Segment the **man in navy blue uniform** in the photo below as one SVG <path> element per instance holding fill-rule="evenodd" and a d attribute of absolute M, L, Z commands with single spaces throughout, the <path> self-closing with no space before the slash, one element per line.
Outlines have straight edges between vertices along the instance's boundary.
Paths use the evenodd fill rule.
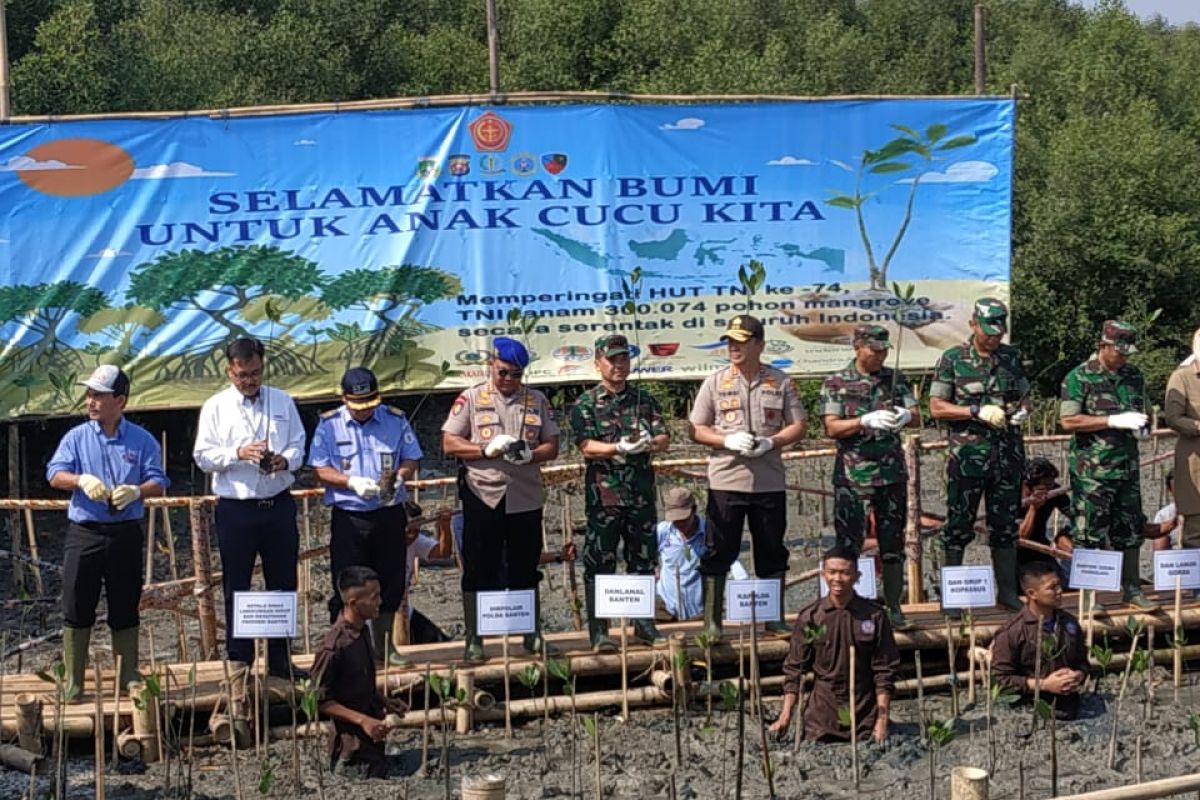
<path fill-rule="evenodd" d="M 325 504 L 331 506 L 330 573 L 338 577 L 347 566 L 369 566 L 379 577 L 382 596 L 379 617 L 372 622 L 374 652 L 381 661 L 385 652 L 385 634 L 390 634 L 405 593 L 406 551 L 405 481 L 413 477 L 423 453 L 403 411 L 382 404 L 376 377 L 368 368 L 360 367 L 348 370 L 341 381 L 343 405 L 323 414 L 313 437 L 308 461 L 325 487 Z M 332 621 L 336 621 L 343 605 L 339 592 L 335 592 L 329 603 Z"/>
<path fill-rule="evenodd" d="M 86 409 L 89 421 L 72 428 L 61 440 L 47 467 L 46 476 L 52 488 L 71 492 L 63 568 L 64 661 L 67 667 L 66 697 L 76 698 L 82 688 L 92 632 L 102 585 L 106 592 L 114 654 L 121 656 L 120 686 L 140 679 L 138 671 L 139 606 L 143 582 L 142 570 L 144 498 L 163 495 L 170 482 L 164 473 L 158 442 L 147 430 L 123 418 L 131 384 L 127 375 L 116 365 L 101 365 L 81 385 L 86 386 Z"/>

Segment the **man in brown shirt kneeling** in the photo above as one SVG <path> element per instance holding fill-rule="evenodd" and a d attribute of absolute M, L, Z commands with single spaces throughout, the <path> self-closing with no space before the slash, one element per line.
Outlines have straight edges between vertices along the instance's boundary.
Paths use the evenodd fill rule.
<path fill-rule="evenodd" d="M 814 675 L 813 687 L 803 713 L 802 735 L 805 740 L 830 741 L 849 741 L 851 731 L 840 724 L 838 710 L 849 707 L 850 648 L 855 650 L 855 699 L 857 732 L 860 739 L 869 736 L 881 744 L 887 738 L 889 708 L 900 660 L 889 619 L 883 607 L 854 593 L 854 585 L 859 577 L 856 552 L 838 544 L 823 555 L 822 574 L 829 588 L 828 595 L 813 602 L 800 611 L 794 624 L 789 652 L 784 662 L 784 701 L 780 717 L 770 728 L 775 734 L 785 731 L 789 726 L 805 674 L 811 670 Z"/>
<path fill-rule="evenodd" d="M 367 566 L 348 566 L 337 575 L 337 585 L 343 605 L 339 616 L 327 633 L 315 658 L 312 671 L 318 683 L 320 695 L 319 713 L 333 720 L 335 732 L 330 744 L 331 769 L 340 770 L 344 767 L 362 765 L 370 778 L 387 778 L 388 766 L 384 745 L 391 727 L 384 721 L 386 713 L 402 713 L 408 708 L 401 700 L 388 698 L 376 689 L 376 659 L 370 633 L 366 632 L 367 622 L 378 619 L 381 605 L 381 590 L 378 575 Z"/>
<path fill-rule="evenodd" d="M 1080 700 L 1079 692 L 1086 678 L 1087 660 L 1084 637 L 1077 619 L 1061 608 L 1062 590 L 1061 580 L 1054 563 L 1035 561 L 1024 565 L 1020 581 L 1027 604 L 997 632 L 992 644 L 993 676 L 999 685 L 1029 697 L 1033 697 L 1038 676 L 1034 665 L 1040 665 L 1040 697 L 1055 705 L 1058 719 L 1073 719 L 1078 715 Z"/>

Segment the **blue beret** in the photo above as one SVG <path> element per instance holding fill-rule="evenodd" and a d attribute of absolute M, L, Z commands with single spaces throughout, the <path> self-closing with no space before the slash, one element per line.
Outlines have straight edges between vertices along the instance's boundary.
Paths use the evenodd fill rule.
<path fill-rule="evenodd" d="M 499 360 L 525 368 L 529 362 L 529 355 L 524 345 L 517 340 L 507 337 L 497 337 L 493 344 L 495 355 Z"/>

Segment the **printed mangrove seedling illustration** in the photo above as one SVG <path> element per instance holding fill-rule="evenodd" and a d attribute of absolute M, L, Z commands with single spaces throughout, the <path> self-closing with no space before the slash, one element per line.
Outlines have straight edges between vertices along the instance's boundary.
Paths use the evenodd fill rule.
<path fill-rule="evenodd" d="M 912 218 L 917 191 L 922 178 L 928 173 L 941 154 L 974 144 L 978 138 L 973 134 L 962 134 L 947 138 L 949 127 L 941 123 L 931 124 L 923 133 L 904 125 L 894 124 L 890 126 L 901 134 L 878 149 L 864 151 L 855 170 L 855 181 L 853 194 L 836 194 L 826 201 L 828 205 L 854 211 L 860 236 L 868 263 L 871 289 L 885 290 L 888 284 L 888 269 L 907 231 Z M 909 181 L 904 216 L 882 258 L 878 259 L 876 248 L 869 233 L 864 207 L 867 202 L 893 186 L 895 177 L 915 170 Z M 887 176 L 889 183 L 873 191 L 867 188 L 868 178 L 877 175 Z"/>

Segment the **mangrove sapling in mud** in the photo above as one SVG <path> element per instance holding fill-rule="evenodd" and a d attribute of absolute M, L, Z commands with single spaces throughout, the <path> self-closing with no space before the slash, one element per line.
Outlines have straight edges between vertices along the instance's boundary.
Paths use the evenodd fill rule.
<path fill-rule="evenodd" d="M 715 637 L 708 633 L 701 632 L 695 636 L 697 644 L 703 648 L 705 655 L 706 682 L 705 686 L 706 700 L 706 713 L 705 726 L 712 725 L 713 691 L 712 655 L 712 647 L 715 642 Z"/>
<path fill-rule="evenodd" d="M 727 752 L 727 740 L 730 714 L 738 707 L 738 701 L 741 694 L 740 684 L 735 684 L 731 681 L 723 681 L 720 685 L 720 693 L 724 715 L 722 727 L 721 754 L 722 773 L 721 780 L 721 797 L 725 796 L 726 779 L 728 759 L 726 756 Z"/>
<path fill-rule="evenodd" d="M 926 739 L 929 752 L 929 763 L 930 781 L 929 796 L 930 800 L 934 800 L 936 796 L 936 769 L 937 753 L 953 741 L 955 734 L 955 719 L 952 718 L 944 721 L 931 721 L 924 726 Z"/>
<path fill-rule="evenodd" d="M 1131 644 L 1125 669 L 1122 675 L 1116 703 L 1112 715 L 1112 723 L 1108 746 L 1107 766 L 1110 770 L 1114 768 L 1116 753 L 1116 743 L 1120 712 L 1131 672 L 1135 661 L 1135 656 L 1138 651 L 1138 643 L 1142 630 L 1141 623 L 1131 616 L 1128 620 L 1127 625 L 1131 633 Z"/>
<path fill-rule="evenodd" d="M 986 699 L 986 716 L 988 727 L 988 732 L 990 763 L 990 772 L 995 775 L 996 763 L 996 749 L 995 722 L 992 712 L 994 706 L 1001 705 L 1011 706 L 1020 700 L 1020 695 L 1009 687 L 1005 687 L 990 679 L 990 664 L 988 670 L 989 689 Z"/>
<path fill-rule="evenodd" d="M 1147 720 L 1149 713 L 1149 707 L 1152 702 L 1152 692 L 1149 687 L 1152 679 L 1151 660 L 1149 646 L 1153 643 L 1148 643 L 1147 649 L 1139 649 L 1133 656 L 1132 670 L 1143 680 L 1143 708 L 1142 719 Z"/>
<path fill-rule="evenodd" d="M 225 699 L 228 713 L 228 726 L 232 769 L 234 781 L 235 797 L 238 800 L 242 799 L 237 743 L 237 721 L 235 709 L 230 662 L 227 660 L 223 661 L 226 695 Z M 316 695 L 314 686 L 313 705 L 314 713 L 311 719 L 315 720 Z"/>
<path fill-rule="evenodd" d="M 1057 789 L 1058 781 L 1057 741 L 1056 732 L 1056 710 L 1055 705 L 1039 698 L 1035 705 L 1035 712 L 1044 722 L 1048 728 L 1050 739 L 1050 769 L 1051 797 L 1056 797 L 1058 793 Z"/>
<path fill-rule="evenodd" d="M 430 676 L 432 690 L 437 696 L 439 701 L 440 719 L 442 738 L 442 751 L 441 760 L 443 769 L 445 796 L 447 800 L 451 799 L 451 790 L 450 737 L 447 712 L 456 710 L 460 704 L 467 702 L 467 695 L 464 687 L 454 688 L 454 669 L 450 668 L 449 675 L 434 674 Z"/>
<path fill-rule="evenodd" d="M 569 723 L 570 735 L 570 751 L 571 797 L 576 796 L 577 778 L 577 772 L 576 765 L 578 760 L 577 747 L 576 718 L 576 677 L 573 673 L 571 662 L 566 658 L 547 660 L 547 666 L 548 672 L 563 683 L 563 690 L 569 697 L 571 701 L 571 713 Z"/>
<path fill-rule="evenodd" d="M 539 683 L 545 685 L 546 673 L 539 664 L 529 664 L 516 673 L 517 680 L 529 693 L 531 697 Z M 548 770 L 548 756 L 546 750 L 546 741 L 545 724 L 540 726 L 543 757 L 543 764 L 542 775 L 544 776 Z M 545 697 L 543 697 L 543 705 L 546 705 Z"/>
<path fill-rule="evenodd" d="M 594 745 L 594 775 L 596 798 L 599 800 L 603 797 L 602 788 L 601 761 L 600 728 L 599 716 L 598 712 L 593 712 L 592 717 L 584 716 L 581 721 Z"/>
<path fill-rule="evenodd" d="M 1113 660 L 1114 652 L 1108 641 L 1107 634 L 1104 634 L 1101 643 L 1093 643 L 1089 649 L 1089 654 L 1092 660 L 1100 667 L 1101 671 L 1095 678 L 1093 685 L 1093 694 L 1098 693 L 1102 680 L 1107 678 L 1108 670 Z"/>
<path fill-rule="evenodd" d="M 744 767 L 745 743 L 745 693 L 744 678 L 739 675 L 738 683 L 737 732 L 737 758 L 736 763 L 737 767 L 735 779 L 735 798 L 741 800 L 742 794 Z"/>
<path fill-rule="evenodd" d="M 65 756 L 66 740 L 64 720 L 66 703 L 80 692 L 82 687 L 77 687 L 70 698 L 68 698 L 66 676 L 67 668 L 64 662 L 54 662 L 49 671 L 39 671 L 36 676 L 43 681 L 53 684 L 54 716 L 55 724 L 54 747 L 53 751 L 55 767 L 54 784 L 54 797 L 59 800 L 66 796 L 67 786 L 66 760 Z"/>
<path fill-rule="evenodd" d="M 319 797 L 324 800 L 324 755 L 321 751 L 321 737 L 312 736 L 313 726 L 317 724 L 320 692 L 319 686 L 320 676 L 316 675 L 308 678 L 300 682 L 300 707 L 305 716 L 306 732 L 310 750 L 309 757 L 315 760 Z M 233 730 L 232 723 L 232 706 L 231 709 L 231 735 Z"/>

